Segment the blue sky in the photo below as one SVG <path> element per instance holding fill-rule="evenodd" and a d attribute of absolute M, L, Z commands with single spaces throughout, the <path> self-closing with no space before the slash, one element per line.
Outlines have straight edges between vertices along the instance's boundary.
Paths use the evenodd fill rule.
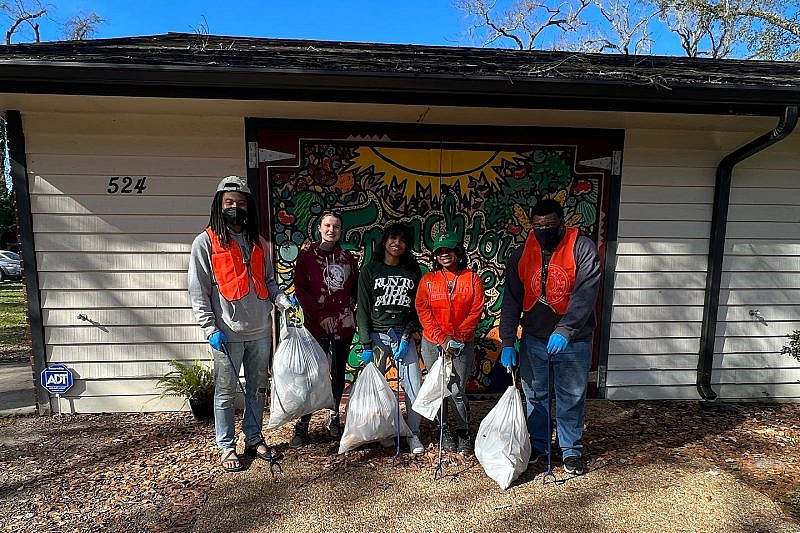
<path fill-rule="evenodd" d="M 148 0 L 129 1 L 113 0 L 62 0 L 57 3 L 58 18 L 64 19 L 75 12 L 95 11 L 108 21 L 100 27 L 97 37 L 112 37 L 164 33 L 170 31 L 191 32 L 201 24 L 205 15 L 210 33 L 217 34 L 293 38 L 304 38 L 425 44 L 468 44 L 465 34 L 466 21 L 449 0 L 406 0 L 389 2 L 380 0 L 350 0 L 330 1 L 315 0 L 295 1 L 286 0 L 170 1 Z M 59 38 L 58 28 L 53 23 L 43 34 L 44 39 L 51 40 Z"/>

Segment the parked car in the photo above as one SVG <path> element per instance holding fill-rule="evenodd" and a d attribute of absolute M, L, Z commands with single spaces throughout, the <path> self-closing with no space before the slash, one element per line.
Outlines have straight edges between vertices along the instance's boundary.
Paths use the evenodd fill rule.
<path fill-rule="evenodd" d="M 22 262 L 20 256 L 13 252 L 0 250 L 0 282 L 7 280 L 18 280 L 22 279 Z"/>

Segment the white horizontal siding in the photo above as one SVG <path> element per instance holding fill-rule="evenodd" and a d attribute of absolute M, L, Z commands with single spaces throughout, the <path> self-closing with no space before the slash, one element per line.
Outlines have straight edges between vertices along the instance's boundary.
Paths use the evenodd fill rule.
<path fill-rule="evenodd" d="M 104 289 L 129 289 L 148 290 L 152 289 L 187 290 L 187 274 L 183 272 L 168 272 L 150 271 L 148 272 L 57 272 L 43 272 L 38 276 L 41 289 L 97 290 Z"/>
<path fill-rule="evenodd" d="M 188 308 L 190 304 L 187 290 L 168 289 L 170 290 L 110 290 L 106 289 L 96 290 L 41 290 L 41 300 L 43 309 L 73 309 L 82 310 L 102 308 L 119 308 L 132 307 L 139 308 L 143 307 L 152 308 Z"/>
<path fill-rule="evenodd" d="M 713 387 L 720 397 L 730 401 L 769 400 L 795 401 L 800 395 L 800 383 L 786 384 L 761 383 L 759 384 L 732 384 L 714 385 Z M 607 398 L 611 400 L 639 400 L 643 399 L 660 400 L 698 400 L 700 397 L 695 385 L 650 385 L 646 386 L 633 386 L 611 387 L 607 388 Z"/>
<path fill-rule="evenodd" d="M 208 343 L 204 341 L 193 343 L 148 343 L 126 344 L 90 344 L 68 345 L 47 345 L 47 355 L 49 361 L 62 363 L 93 362 L 160 361 L 206 359 L 210 358 Z"/>
<path fill-rule="evenodd" d="M 86 412 L 175 409 L 182 407 L 182 400 L 158 398 L 154 380 L 169 371 L 168 360 L 205 360 L 209 357 L 207 345 L 189 309 L 186 274 L 192 239 L 205 228 L 215 187 L 222 176 L 245 173 L 245 148 L 242 117 L 139 115 L 112 113 L 26 113 L 23 118 L 25 132 L 34 232 L 48 361 L 64 363 L 73 368 L 79 378 L 62 406 L 65 411 Z M 131 176 L 133 185 L 143 176 L 147 188 L 140 192 L 108 194 L 109 178 Z"/>
<path fill-rule="evenodd" d="M 153 194 L 111 196 L 114 201 L 109 201 L 110 195 L 75 195 L 71 196 L 55 195 L 33 195 L 31 199 L 31 210 L 35 214 L 109 215 L 141 215 L 143 210 L 149 213 L 176 215 L 190 215 L 195 216 L 209 210 L 214 188 L 207 196 L 195 196 L 185 195 L 178 200 L 171 196 L 157 196 Z M 191 184 L 187 183 L 184 190 L 194 188 Z"/>
<path fill-rule="evenodd" d="M 106 196 L 109 183 L 110 175 L 100 176 L 45 174 L 33 176 L 31 182 L 31 194 L 37 197 L 44 195 L 57 195 L 65 193 L 82 197 L 94 195 Z M 216 176 L 165 176 L 159 175 L 148 175 L 145 183 L 148 188 L 142 193 L 151 196 L 183 196 L 189 187 L 196 196 L 213 195 L 220 179 Z"/>
<path fill-rule="evenodd" d="M 47 233 L 39 232 L 36 237 L 36 248 L 38 252 L 80 252 L 151 253 L 155 252 L 168 253 L 189 253 L 196 233 L 176 234 L 163 233 L 151 234 L 81 234 Z"/>
<path fill-rule="evenodd" d="M 613 360 L 613 364 L 609 367 L 615 370 L 642 370 L 651 371 L 674 370 L 696 370 L 698 362 L 698 354 L 650 354 L 646 355 L 636 354 L 634 355 L 618 355 Z M 742 353 L 738 354 L 718 354 L 714 356 L 713 369 L 738 369 L 742 368 L 751 369 L 776 368 L 792 369 L 796 366 L 793 360 L 781 354 L 775 353 Z"/>
<path fill-rule="evenodd" d="M 800 168 L 796 154 L 786 153 L 787 148 L 800 148 L 796 135 L 775 146 L 779 152 L 759 155 L 742 171 L 736 170 L 733 176 L 729 219 L 739 221 L 728 225 L 726 251 L 732 248 L 731 243 L 739 243 L 737 255 L 726 254 L 720 302 L 723 306 L 734 299 L 744 302 L 735 327 L 730 327 L 730 312 L 721 306 L 718 312 L 719 324 L 715 346 L 716 358 L 724 366 L 732 358 L 733 364 L 748 364 L 748 369 L 737 370 L 731 377 L 721 371 L 721 378 L 713 377 L 720 383 L 750 383 L 762 387 L 764 396 L 786 395 L 786 386 L 800 384 L 800 363 L 780 352 L 788 342 L 786 336 L 800 328 L 800 300 L 798 294 L 800 263 Z M 785 165 L 787 170 L 762 172 L 751 169 L 754 164 L 772 159 L 771 165 Z M 755 288 L 770 288 L 757 299 L 752 296 Z M 770 247 L 764 247 L 764 239 L 780 239 Z M 763 321 L 750 316 L 750 312 L 757 310 Z M 759 192 L 752 187 L 754 178 L 758 180 Z M 750 241 L 751 247 L 745 247 L 739 244 Z M 755 367 L 760 361 L 762 368 Z"/>
<path fill-rule="evenodd" d="M 607 377 L 607 396 L 612 399 L 697 399 L 695 384 L 703 310 L 715 168 L 724 155 L 763 132 L 755 131 L 662 130 L 654 129 L 630 129 L 626 133 L 614 297 Z M 714 385 L 723 398 L 748 399 L 770 397 L 788 398 L 800 394 L 800 373 L 794 360 L 779 354 L 787 333 L 800 328 L 800 149 L 800 136 L 795 136 L 737 167 L 733 183 L 717 330 Z M 756 321 L 750 312 L 757 310 L 765 321 Z"/>
<path fill-rule="evenodd" d="M 81 252 L 75 251 L 71 252 L 37 252 L 37 264 L 40 272 L 88 272 L 119 271 L 172 271 L 187 272 L 189 260 L 189 253 L 123 253 Z"/>
<path fill-rule="evenodd" d="M 162 233 L 169 234 L 182 234 L 199 233 L 206 226 L 209 218 L 208 214 L 186 215 L 172 215 L 161 212 L 153 212 L 139 215 L 120 215 L 112 214 L 99 216 L 88 215 L 39 214 L 33 217 L 34 233 L 86 233 L 101 234 L 105 233 L 144 234 Z M 206 210 L 210 211 L 210 200 Z"/>
<path fill-rule="evenodd" d="M 61 397 L 58 401 L 55 397 L 51 398 L 51 407 L 54 413 L 65 413 L 69 414 L 82 413 L 142 412 L 153 412 L 187 410 L 190 408 L 183 398 L 163 397 L 159 394 L 139 395 L 131 395 L 125 394 L 124 389 L 120 389 L 116 394 L 105 394 L 98 396 L 91 396 L 85 393 L 78 396 Z M 119 380 L 121 384 L 125 384 L 130 380 Z"/>
<path fill-rule="evenodd" d="M 42 314 L 44 326 L 85 326 L 89 320 L 100 326 L 115 326 L 146 325 L 150 326 L 157 325 L 195 325 L 196 321 L 191 309 L 185 308 L 174 309 L 170 308 L 137 308 L 128 307 L 124 308 L 98 309 L 79 313 L 72 309 L 43 309 Z M 78 316 L 86 316 L 83 320 Z"/>
<path fill-rule="evenodd" d="M 202 330 L 195 325 L 147 326 L 81 326 L 67 327 L 53 326 L 44 328 L 45 342 L 52 345 L 97 344 L 113 344 L 160 343 L 174 343 L 201 342 L 205 340 Z"/>

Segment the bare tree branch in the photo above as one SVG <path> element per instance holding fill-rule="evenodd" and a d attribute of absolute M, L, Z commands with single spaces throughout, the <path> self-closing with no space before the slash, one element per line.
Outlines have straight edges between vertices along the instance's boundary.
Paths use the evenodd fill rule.
<path fill-rule="evenodd" d="M 84 40 L 93 37 L 96 32 L 98 27 L 105 21 L 100 16 L 94 13 L 75 15 L 66 22 L 64 29 L 64 35 L 67 40 Z"/>
<path fill-rule="evenodd" d="M 30 12 L 25 9 L 22 3 L 18 2 L 14 8 L 13 22 L 10 27 L 6 32 L 5 37 L 5 44 L 10 45 L 14 34 L 22 24 L 39 18 L 45 15 L 47 11 L 46 8 L 42 8 L 35 12 Z M 36 42 L 40 42 L 39 28 L 38 24 L 31 24 L 35 32 L 36 38 Z M 12 9 L 5 4 L 1 7 L 8 9 Z"/>
<path fill-rule="evenodd" d="M 532 50 L 544 47 L 547 39 L 555 42 L 552 30 L 558 33 L 574 32 L 584 24 L 582 17 L 585 9 L 592 4 L 592 0 L 523 0 L 504 11 L 496 9 L 496 4 L 490 4 L 485 0 L 459 0 L 455 6 L 475 21 L 472 34 L 483 33 L 482 40 L 484 45 L 493 44 L 502 39 L 510 40 L 519 50 Z"/>

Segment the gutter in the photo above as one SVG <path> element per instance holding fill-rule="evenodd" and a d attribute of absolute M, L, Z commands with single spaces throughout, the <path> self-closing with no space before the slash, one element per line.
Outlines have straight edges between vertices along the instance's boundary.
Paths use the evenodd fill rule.
<path fill-rule="evenodd" d="M 785 108 L 778 124 L 773 130 L 753 140 L 724 157 L 717 167 L 715 185 L 707 270 L 707 274 L 696 386 L 702 400 L 713 401 L 717 399 L 717 395 L 711 387 L 719 302 L 728 216 L 730 192 L 733 171 L 735 166 L 746 159 L 783 140 L 794 131 L 798 120 L 798 106 L 792 105 Z"/>
<path fill-rule="evenodd" d="M 676 85 L 668 89 L 651 83 L 609 80 L 553 79 L 548 78 L 514 79 L 501 75 L 474 77 L 460 75 L 414 74 L 399 72 L 337 72 L 312 70 L 183 65 L 158 65 L 30 61 L 12 61 L 0 59 L 0 93 L 46 94 L 186 98 L 376 103 L 509 108 L 536 108 L 670 113 L 735 114 L 770 116 L 781 113 L 785 105 L 800 105 L 800 90 L 796 87 L 781 86 L 771 87 L 741 85 L 715 86 Z"/>

